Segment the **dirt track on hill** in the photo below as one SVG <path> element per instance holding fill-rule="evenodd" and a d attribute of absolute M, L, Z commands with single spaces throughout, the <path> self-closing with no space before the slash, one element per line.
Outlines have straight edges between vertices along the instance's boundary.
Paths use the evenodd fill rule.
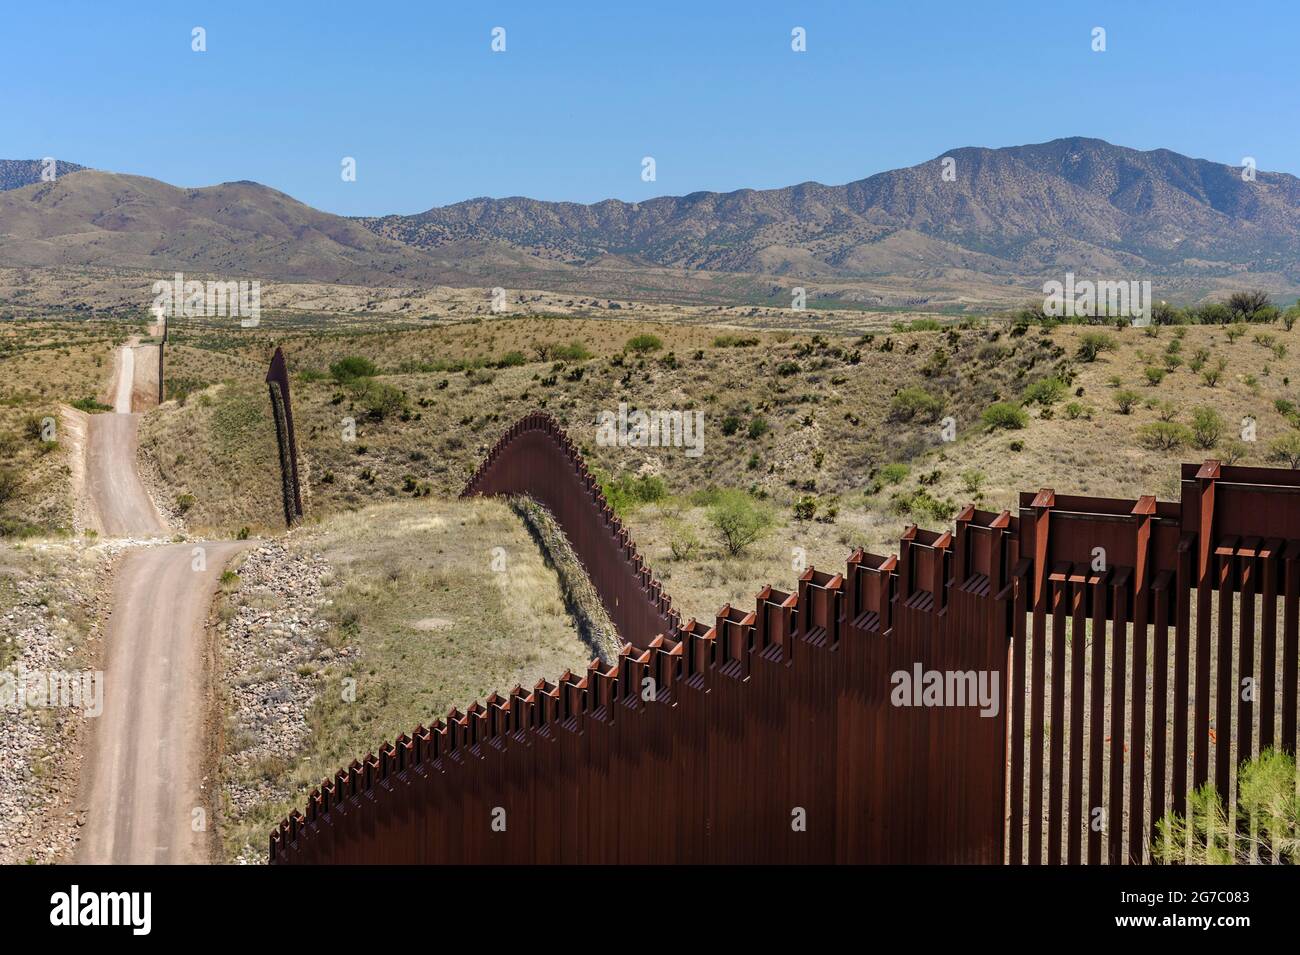
<path fill-rule="evenodd" d="M 214 824 L 210 788 L 205 787 L 206 723 L 210 710 L 206 617 L 223 568 L 247 544 L 226 542 L 199 544 L 189 543 L 138 549 L 127 556 L 119 572 L 105 638 L 104 709 L 91 728 L 79 803 L 88 809 L 78 863 L 156 864 L 206 862 Z M 194 570 L 197 548 L 203 549 L 204 567 Z M 205 826 L 195 831 L 196 810 L 203 810 Z"/>
<path fill-rule="evenodd" d="M 140 480 L 136 464 L 139 416 L 132 413 L 133 399 L 136 384 L 135 351 L 129 342 L 117 351 L 114 380 L 110 392 L 114 401 L 115 412 L 90 415 L 87 420 L 84 474 L 89 524 L 103 537 L 149 537 L 166 535 L 168 528 Z"/>

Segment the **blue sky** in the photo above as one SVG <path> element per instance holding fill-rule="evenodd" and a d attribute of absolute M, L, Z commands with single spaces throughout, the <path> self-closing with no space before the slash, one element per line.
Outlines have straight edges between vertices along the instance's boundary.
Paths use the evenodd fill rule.
<path fill-rule="evenodd" d="M 58 158 L 189 186 L 252 178 L 325 210 L 345 214 L 409 213 L 471 197 L 517 195 L 588 202 L 818 181 L 838 184 L 925 160 L 962 145 L 1004 146 L 1083 134 L 1138 148 L 1164 148 L 1234 164 L 1252 155 L 1261 169 L 1300 173 L 1300 3 L 1119 2 L 761 2 L 461 2 L 111 2 L 63 3 L 8 3 L 0 30 L 0 88 L 6 114 L 0 124 L 0 158 Z M 791 51 L 791 29 L 806 28 L 807 52 Z M 506 52 L 491 52 L 491 30 L 506 28 Z M 207 52 L 191 51 L 191 29 L 207 31 Z M 339 177 L 344 156 L 357 159 L 356 182 Z M 657 180 L 642 182 L 641 159 L 655 157 Z M 1105 27 L 1107 51 L 1092 52 L 1091 31 Z"/>

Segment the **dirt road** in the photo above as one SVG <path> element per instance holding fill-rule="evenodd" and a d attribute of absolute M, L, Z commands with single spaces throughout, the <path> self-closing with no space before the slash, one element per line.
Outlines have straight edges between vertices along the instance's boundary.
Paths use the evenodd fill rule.
<path fill-rule="evenodd" d="M 115 374 L 113 387 L 114 401 L 114 412 L 120 414 L 130 414 L 132 410 L 132 399 L 134 384 L 134 346 L 137 339 L 133 338 L 128 343 L 117 350 L 115 357 Z"/>
<path fill-rule="evenodd" d="M 214 822 L 208 792 L 202 787 L 207 741 L 205 724 L 209 709 L 205 619 L 223 567 L 247 544 L 226 542 L 177 544 L 136 550 L 126 557 L 117 577 L 112 611 L 107 625 L 103 713 L 92 725 L 83 776 L 81 805 L 89 808 L 78 862 L 143 864 L 204 862 L 208 857 L 208 843 Z M 202 810 L 204 826 L 196 831 L 197 810 Z M 196 549 L 202 551 L 203 567 L 198 570 Z"/>
<path fill-rule="evenodd" d="M 115 412 L 90 415 L 87 422 L 84 474 L 89 524 L 103 537 L 148 537 L 165 535 L 168 528 L 140 480 L 136 464 L 139 416 L 131 413 L 135 386 L 135 352 L 132 342 L 118 349 L 115 362 L 115 376 L 110 391 L 114 399 Z"/>

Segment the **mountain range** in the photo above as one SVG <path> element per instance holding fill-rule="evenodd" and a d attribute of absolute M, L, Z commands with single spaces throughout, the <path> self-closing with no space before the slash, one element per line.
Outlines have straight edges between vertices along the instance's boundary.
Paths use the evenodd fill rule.
<path fill-rule="evenodd" d="M 406 216 L 344 218 L 315 210 L 275 190 L 248 181 L 184 190 L 154 180 L 60 165 L 56 182 L 41 182 L 39 161 L 0 161 L 0 266 L 78 265 L 161 270 L 180 268 L 298 281 L 383 284 L 503 285 L 684 298 L 758 299 L 800 282 L 834 299 L 874 302 L 879 285 L 910 304 L 944 301 L 966 282 L 1013 300 L 1065 271 L 1105 278 L 1146 278 L 1187 298 L 1249 283 L 1283 296 L 1300 291 L 1300 179 L 1284 173 L 1256 172 L 1163 150 L 1139 151 L 1077 136 L 1021 147 L 956 149 L 921 164 L 834 187 L 810 182 L 779 189 L 702 192 L 632 203 L 610 200 L 587 205 L 520 198 L 474 199 Z"/>

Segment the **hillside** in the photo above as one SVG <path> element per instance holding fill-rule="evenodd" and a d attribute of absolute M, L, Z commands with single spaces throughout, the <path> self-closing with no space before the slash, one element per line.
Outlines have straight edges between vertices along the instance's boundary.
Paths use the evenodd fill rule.
<path fill-rule="evenodd" d="M 24 187 L 42 182 L 42 176 L 45 166 L 43 160 L 0 160 L 0 192 Z M 56 177 L 83 170 L 87 167 L 74 163 L 57 161 L 54 167 Z"/>
<path fill-rule="evenodd" d="M 272 189 L 250 182 L 234 182 L 198 189 L 182 189 L 145 177 L 84 170 L 0 193 L 0 263 L 12 267 L 106 267 L 147 270 L 158 276 L 186 269 L 229 277 L 273 278 L 346 283 L 400 279 L 411 282 L 465 279 L 453 269 L 440 266 L 427 254 L 376 235 L 353 221 L 318 211 Z"/>
<path fill-rule="evenodd" d="M 1157 296 L 1174 301 L 1199 299 L 1219 290 L 1259 287 L 1286 300 L 1300 293 L 1300 178 L 1266 171 L 1245 182 L 1239 168 L 1162 150 L 1140 151 L 1078 137 L 1024 146 L 959 148 L 921 164 L 837 186 L 808 183 L 777 189 L 665 196 L 633 204 L 610 200 L 588 205 L 521 198 L 475 199 L 413 215 L 347 219 L 313 209 L 273 189 L 248 181 L 185 190 L 154 180 L 63 165 L 56 183 L 39 182 L 39 160 L 0 161 L 0 269 L 128 269 L 154 276 L 179 269 L 225 277 L 380 286 L 445 286 L 547 290 L 628 300 L 789 305 L 792 286 L 805 285 L 812 306 L 956 309 L 1020 303 L 1066 271 L 1097 278 L 1151 279 Z"/>
<path fill-rule="evenodd" d="M 957 149 L 928 162 L 839 186 L 806 183 L 781 189 L 662 197 L 635 204 L 609 200 L 592 205 L 542 202 L 524 198 L 476 199 L 414 215 L 361 220 L 374 231 L 424 248 L 436 248 L 471 239 L 495 239 L 549 259 L 598 265 L 606 255 L 666 267 L 828 278 L 933 269 L 960 269 L 1020 276 L 1065 269 L 1215 276 L 1232 267 L 1284 274 L 1293 284 L 1300 280 L 1296 264 L 1300 241 L 1300 180 L 1287 174 L 1258 173 L 1255 182 L 1243 182 L 1240 169 L 1163 150 L 1144 152 L 1078 137 L 1019 147 Z M 953 159 L 954 181 L 943 178 L 943 159 Z"/>

